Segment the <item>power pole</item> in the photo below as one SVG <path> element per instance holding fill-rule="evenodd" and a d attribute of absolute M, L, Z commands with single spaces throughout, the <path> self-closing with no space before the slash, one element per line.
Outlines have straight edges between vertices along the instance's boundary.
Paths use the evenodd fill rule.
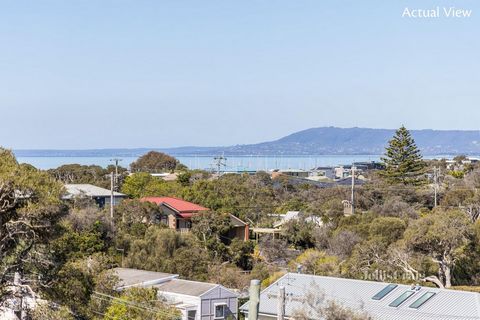
<path fill-rule="evenodd" d="M 277 305 L 277 320 L 284 320 L 285 312 L 285 287 L 281 286 L 279 288 L 279 293 Z"/>
<path fill-rule="evenodd" d="M 110 214 L 112 226 L 114 224 L 113 220 L 114 214 L 114 208 L 113 210 L 114 202 L 114 174 L 113 171 L 110 175 L 111 184 L 110 205 Z"/>
<path fill-rule="evenodd" d="M 433 169 L 434 188 L 434 207 L 437 207 L 438 201 L 437 202 L 438 194 L 438 181 L 440 170 L 440 168 L 435 166 Z"/>
<path fill-rule="evenodd" d="M 222 167 L 226 167 L 226 162 L 227 158 L 222 154 L 223 155 L 214 157 L 214 164 L 217 168 L 217 174 L 218 178 L 220 176 L 221 168 Z"/>
<path fill-rule="evenodd" d="M 355 178 L 355 167 L 354 163 L 352 163 L 351 172 L 351 210 L 352 216 L 355 212 L 355 206 L 354 202 L 355 198 L 354 196 Z"/>
<path fill-rule="evenodd" d="M 286 295 L 285 288 L 284 286 L 280 286 L 278 287 L 279 291 L 278 293 L 268 293 L 267 296 L 269 298 L 276 298 L 277 300 L 277 320 L 285 320 L 286 300 Z M 305 296 L 293 296 L 293 294 L 289 294 L 287 298 L 291 301 L 295 301 L 304 303 L 305 301 Z M 250 320 L 250 313 L 249 315 L 249 320 Z"/>
<path fill-rule="evenodd" d="M 249 292 L 249 300 L 248 319 L 251 320 L 258 320 L 259 307 L 260 299 L 260 280 L 254 280 L 256 279 L 252 280 L 251 280 Z"/>
<path fill-rule="evenodd" d="M 115 168 L 115 178 L 114 180 L 115 184 L 115 188 L 118 188 L 118 165 L 121 160 L 122 162 L 122 159 L 116 158 L 112 158 L 114 159 L 110 159 L 110 161 L 114 162 Z M 117 189 L 116 191 L 118 191 Z"/>

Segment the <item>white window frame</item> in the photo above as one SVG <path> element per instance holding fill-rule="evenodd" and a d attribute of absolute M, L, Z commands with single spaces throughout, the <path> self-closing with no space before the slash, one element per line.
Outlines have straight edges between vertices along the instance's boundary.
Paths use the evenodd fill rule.
<path fill-rule="evenodd" d="M 225 319 L 226 315 L 227 307 L 228 309 L 228 304 L 226 303 L 215 303 L 214 306 L 214 319 Z M 223 316 L 219 317 L 217 317 L 216 311 L 218 306 L 222 306 L 223 308 Z"/>

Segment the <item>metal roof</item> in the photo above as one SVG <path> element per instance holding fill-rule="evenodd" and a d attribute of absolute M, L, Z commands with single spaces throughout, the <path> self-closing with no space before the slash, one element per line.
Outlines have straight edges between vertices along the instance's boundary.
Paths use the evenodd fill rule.
<path fill-rule="evenodd" d="M 132 286 L 147 286 L 157 284 L 178 277 L 178 275 L 166 273 L 149 271 L 136 269 L 126 268 L 114 268 L 113 270 L 116 274 L 120 280 L 118 289 L 121 289 Z"/>
<path fill-rule="evenodd" d="M 371 298 L 388 285 L 387 283 L 329 277 L 289 273 L 262 291 L 260 301 L 260 314 L 269 315 L 276 318 L 277 308 L 277 299 L 274 295 L 278 293 L 279 286 L 284 286 L 287 298 L 285 315 L 290 318 L 296 310 L 307 308 L 302 300 L 309 292 L 316 292 L 326 300 L 333 300 L 346 307 L 356 310 L 363 310 L 375 319 L 396 320 L 445 319 L 480 319 L 480 293 L 425 287 L 419 287 L 417 292 L 398 307 L 392 307 L 388 305 L 406 291 L 412 288 L 408 285 L 399 285 L 381 300 L 375 300 Z M 411 308 L 409 306 L 426 292 L 435 292 L 434 296 L 417 309 Z M 248 302 L 239 309 L 244 312 L 248 312 Z"/>
<path fill-rule="evenodd" d="M 169 206 L 176 211 L 180 213 L 192 213 L 201 211 L 205 211 L 209 210 L 209 209 L 193 203 L 186 201 L 182 199 L 171 197 L 146 197 L 139 199 L 142 201 L 150 202 L 158 204 L 158 205 L 165 204 Z"/>
<path fill-rule="evenodd" d="M 119 290 L 129 287 L 152 287 L 157 288 L 159 292 L 180 294 L 199 297 L 213 289 L 219 287 L 230 292 L 235 295 L 238 295 L 218 284 L 209 283 L 185 280 L 178 279 L 178 275 L 173 274 L 126 268 L 113 268 L 114 271 L 120 280 L 120 286 L 116 288 Z"/>
<path fill-rule="evenodd" d="M 229 214 L 231 224 L 235 227 L 243 227 L 247 225 L 247 223 L 246 223 L 239 218 L 231 214 Z"/>
<path fill-rule="evenodd" d="M 218 286 L 218 284 L 207 283 L 194 281 L 175 279 L 173 280 L 153 286 L 160 292 L 164 292 L 182 294 L 192 296 L 200 296 Z"/>
<path fill-rule="evenodd" d="M 281 219 L 273 224 L 274 228 L 278 228 L 282 226 L 292 220 L 298 220 L 300 215 L 300 211 L 287 211 L 287 214 L 281 214 L 276 216 L 280 218 Z M 306 216 L 305 219 L 306 222 L 312 222 L 316 224 L 317 225 L 322 225 L 323 223 L 320 217 L 314 216 Z"/>
<path fill-rule="evenodd" d="M 88 184 L 65 184 L 65 187 L 68 194 L 65 198 L 78 196 L 99 197 L 110 197 L 112 192 L 108 189 L 102 188 L 94 185 Z M 114 191 L 114 197 L 124 197 L 127 195 Z"/>

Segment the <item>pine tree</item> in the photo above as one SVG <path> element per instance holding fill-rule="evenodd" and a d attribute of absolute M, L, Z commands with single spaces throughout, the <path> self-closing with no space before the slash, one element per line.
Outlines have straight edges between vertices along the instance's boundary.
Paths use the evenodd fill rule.
<path fill-rule="evenodd" d="M 424 176 L 426 165 L 422 158 L 420 151 L 417 147 L 414 140 L 411 136 L 410 132 L 403 126 L 398 129 L 386 148 L 385 156 L 381 158 L 386 168 L 381 172 L 381 176 L 385 178 L 388 182 L 393 184 L 402 183 L 406 185 L 419 185 L 425 182 Z"/>

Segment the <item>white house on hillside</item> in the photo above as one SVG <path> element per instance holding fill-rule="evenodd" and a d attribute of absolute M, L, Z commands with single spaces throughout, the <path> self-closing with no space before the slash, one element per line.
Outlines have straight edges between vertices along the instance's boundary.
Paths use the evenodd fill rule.
<path fill-rule="evenodd" d="M 89 184 L 65 184 L 66 193 L 63 197 L 64 200 L 73 200 L 76 198 L 88 198 L 94 200 L 97 205 L 102 208 L 104 207 L 108 207 L 110 204 L 112 194 L 111 190 L 103 188 Z M 114 206 L 120 203 L 123 199 L 127 197 L 126 195 L 118 192 L 113 192 L 113 202 Z"/>
<path fill-rule="evenodd" d="M 158 298 L 165 301 L 169 304 L 175 306 L 182 314 L 182 320 L 208 320 L 237 319 L 238 301 L 238 295 L 232 291 L 220 285 L 216 284 L 185 280 L 178 279 L 178 275 L 134 269 L 124 268 L 116 268 L 114 269 L 120 280 L 120 286 L 116 289 L 121 290 L 130 287 L 136 286 L 141 287 L 155 287 L 158 291 Z"/>

